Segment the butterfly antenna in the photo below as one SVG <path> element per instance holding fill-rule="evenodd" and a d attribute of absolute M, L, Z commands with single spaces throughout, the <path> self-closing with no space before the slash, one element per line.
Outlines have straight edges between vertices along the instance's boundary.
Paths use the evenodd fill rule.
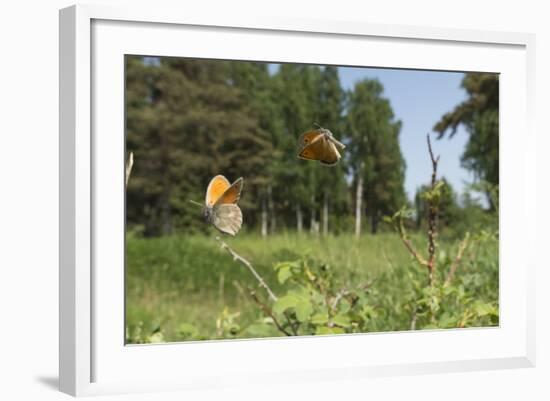
<path fill-rule="evenodd" d="M 198 206 L 202 207 L 204 206 L 200 203 L 196 202 L 192 200 L 189 200 L 189 202 L 193 204 Z"/>
<path fill-rule="evenodd" d="M 315 122 L 312 124 L 318 127 L 316 128 L 322 129 L 322 127 L 316 122 Z"/>

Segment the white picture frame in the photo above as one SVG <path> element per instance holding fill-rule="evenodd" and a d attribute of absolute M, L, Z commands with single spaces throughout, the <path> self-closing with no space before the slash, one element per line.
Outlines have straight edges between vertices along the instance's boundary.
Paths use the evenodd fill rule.
<path fill-rule="evenodd" d="M 74 396 L 246 385 L 248 381 L 267 383 L 366 377 L 535 366 L 534 278 L 535 208 L 535 158 L 536 140 L 533 128 L 534 96 L 534 34 L 490 32 L 408 26 L 375 25 L 364 22 L 280 19 L 249 15 L 234 19 L 151 8 L 113 8 L 108 6 L 80 5 L 60 10 L 60 390 Z M 124 346 L 121 301 L 123 297 L 123 219 L 123 117 L 122 54 L 169 55 L 374 66 L 385 67 L 497 72 L 501 74 L 501 207 L 500 292 L 501 322 L 499 328 L 471 329 L 235 341 L 215 341 L 139 346 Z M 511 191 L 519 185 L 524 191 Z"/>

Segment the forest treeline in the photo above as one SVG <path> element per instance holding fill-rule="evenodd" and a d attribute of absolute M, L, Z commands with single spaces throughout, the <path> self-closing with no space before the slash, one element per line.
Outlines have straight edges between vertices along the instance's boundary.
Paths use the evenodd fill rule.
<path fill-rule="evenodd" d="M 287 229 L 323 233 L 378 231 L 384 215 L 390 215 L 408 203 L 404 188 L 405 162 L 399 146 L 400 122 L 396 118 L 379 80 L 367 79 L 357 82 L 351 91 L 344 90 L 339 80 L 337 67 L 285 64 L 271 71 L 266 63 L 174 58 L 151 58 L 126 55 L 126 150 L 134 153 L 136 160 L 127 192 L 127 223 L 129 228 L 151 237 L 180 232 L 199 232 L 207 229 L 201 218 L 200 210 L 187 200 L 203 201 L 207 183 L 215 174 L 223 174 L 231 181 L 244 176 L 244 190 L 239 204 L 244 214 L 243 229 L 267 235 Z M 433 128 L 441 136 L 454 135 L 459 124 L 465 125 L 471 137 L 461 162 L 482 180 L 498 186 L 498 76 L 493 74 L 466 74 L 463 85 L 470 97 L 440 119 Z M 314 122 L 331 130 L 346 146 L 341 163 L 329 168 L 297 159 L 297 138 L 306 130 L 314 128 Z M 446 199 L 442 204 L 443 224 L 463 219 L 465 211 L 483 213 L 480 206 L 471 199 L 459 204 L 451 186 L 447 184 Z M 420 187 L 415 200 L 417 215 L 424 213 Z"/>

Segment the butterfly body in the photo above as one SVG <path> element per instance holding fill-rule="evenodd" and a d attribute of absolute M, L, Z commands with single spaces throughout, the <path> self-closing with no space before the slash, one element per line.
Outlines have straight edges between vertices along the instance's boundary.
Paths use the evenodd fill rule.
<path fill-rule="evenodd" d="M 207 189 L 204 210 L 203 212 L 205 220 L 221 232 L 234 236 L 238 233 L 242 224 L 242 213 L 237 203 L 240 198 L 243 185 L 243 179 L 239 178 L 232 184 L 222 175 L 216 175 L 210 182 Z"/>
<path fill-rule="evenodd" d="M 335 139 L 331 131 L 321 127 L 317 129 L 309 131 L 301 135 L 299 141 L 300 145 L 298 157 L 302 159 L 318 161 L 322 164 L 330 166 L 337 164 L 341 157 L 339 150 L 343 150 L 346 146 L 336 139 Z"/>

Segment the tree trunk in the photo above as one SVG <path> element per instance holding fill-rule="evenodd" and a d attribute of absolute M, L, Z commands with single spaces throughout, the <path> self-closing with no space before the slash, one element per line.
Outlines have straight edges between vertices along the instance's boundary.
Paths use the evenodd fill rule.
<path fill-rule="evenodd" d="M 268 233 L 268 214 L 267 207 L 266 203 L 267 203 L 265 199 L 263 199 L 262 202 L 261 223 L 261 233 L 262 237 L 266 237 Z"/>
<path fill-rule="evenodd" d="M 326 236 L 328 235 L 328 193 L 326 192 L 324 193 L 323 206 L 323 212 L 322 216 L 323 222 L 323 235 Z"/>
<path fill-rule="evenodd" d="M 312 194 L 311 198 L 310 225 L 310 231 L 313 235 L 313 233 L 318 233 L 318 228 L 319 230 L 318 224 L 316 220 L 315 199 L 315 194 Z"/>
<path fill-rule="evenodd" d="M 301 207 L 302 206 L 298 203 L 296 207 L 296 215 L 297 227 L 297 231 L 298 233 L 302 233 L 303 229 L 303 215 Z"/>
<path fill-rule="evenodd" d="M 360 171 L 357 178 L 356 195 L 355 221 L 355 233 L 356 237 L 359 237 L 361 233 L 361 227 L 362 205 L 363 183 L 363 177 Z"/>
<path fill-rule="evenodd" d="M 270 233 L 274 235 L 276 228 L 276 217 L 275 215 L 273 202 L 272 195 L 272 188 L 269 184 L 267 189 L 268 195 L 268 203 L 267 208 L 268 206 L 268 212 L 270 219 Z"/>
<path fill-rule="evenodd" d="M 373 235 L 377 233 L 378 225 L 378 215 L 375 210 L 371 215 L 371 234 L 373 234 Z"/>

